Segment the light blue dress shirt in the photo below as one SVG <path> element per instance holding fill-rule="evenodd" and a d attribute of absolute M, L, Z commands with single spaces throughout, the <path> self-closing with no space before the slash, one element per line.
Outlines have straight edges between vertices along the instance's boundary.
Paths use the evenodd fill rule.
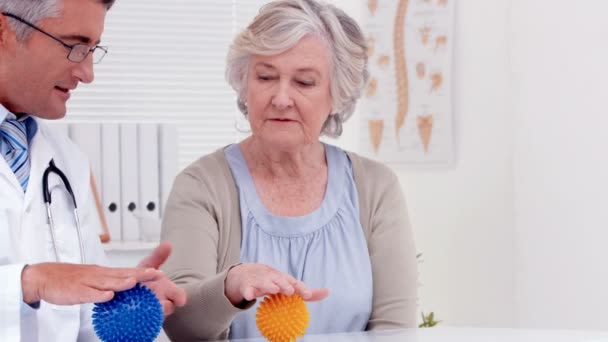
<path fill-rule="evenodd" d="M 320 207 L 309 214 L 297 217 L 285 217 L 272 215 L 264 206 L 257 193 L 253 180 L 239 146 L 235 144 L 226 148 L 225 153 L 238 189 L 242 222 L 241 261 L 267 264 L 302 281 L 312 288 L 329 288 L 329 295 L 324 301 L 307 303 L 311 319 L 306 334 L 361 331 L 365 329 L 371 314 L 373 295 L 372 271 L 367 244 L 360 222 L 358 198 L 350 161 L 344 151 L 334 146 L 324 144 L 328 169 L 328 180 L 325 196 Z M 231 326 L 230 337 L 235 339 L 261 337 L 254 319 L 260 299 L 254 307 L 237 315 Z"/>

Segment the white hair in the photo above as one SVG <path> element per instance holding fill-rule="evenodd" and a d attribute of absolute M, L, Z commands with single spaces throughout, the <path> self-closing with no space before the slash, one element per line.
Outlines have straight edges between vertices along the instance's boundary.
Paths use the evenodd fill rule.
<path fill-rule="evenodd" d="M 18 16 L 26 21 L 35 24 L 41 20 L 46 18 L 58 16 L 61 10 L 62 0 L 0 0 L 0 12 L 6 12 Z M 14 20 L 8 20 L 11 26 L 15 32 L 18 40 L 23 41 L 28 39 L 32 31 L 30 27 Z M 109 10 L 116 0 L 97 0 Z"/>
<path fill-rule="evenodd" d="M 313 0 L 278 0 L 263 6 L 251 24 L 236 37 L 229 50 L 227 61 L 226 80 L 238 93 L 237 106 L 244 115 L 248 115 L 247 107 L 243 100 L 247 85 L 247 73 L 251 55 L 276 55 L 291 49 L 303 38 L 309 35 L 318 36 L 326 42 L 329 49 L 331 71 L 330 80 L 330 89 L 332 100 L 332 110 L 322 129 L 322 134 L 333 137 L 341 136 L 343 123 L 352 115 L 357 101 L 368 78 L 367 63 L 367 47 L 362 31 L 354 20 L 341 10 L 330 4 Z"/>

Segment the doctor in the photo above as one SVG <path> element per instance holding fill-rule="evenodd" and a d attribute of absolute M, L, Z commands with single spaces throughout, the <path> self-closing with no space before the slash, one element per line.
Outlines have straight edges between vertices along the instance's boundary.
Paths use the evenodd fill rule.
<path fill-rule="evenodd" d="M 52 131 L 41 119 L 61 119 L 65 114 L 70 92 L 80 84 L 93 82 L 93 63 L 100 61 L 107 50 L 99 45 L 106 13 L 115 0 L 0 0 L 0 341 L 77 341 L 96 340 L 91 324 L 91 303 L 110 300 L 115 292 L 129 288 L 140 281 L 152 288 L 161 301 L 166 316 L 186 302 L 185 293 L 169 280 L 158 268 L 170 254 L 170 245 L 162 244 L 136 268 L 117 269 L 98 266 L 107 263 L 95 227 L 95 215 L 89 183 L 89 165 L 84 155 L 65 137 Z M 56 171 L 48 174 L 48 184 L 43 185 L 44 172 L 51 169 L 51 163 L 66 176 L 63 181 Z M 43 194 L 47 189 L 51 196 L 50 221 Z M 74 201 L 79 209 L 74 214 Z"/>

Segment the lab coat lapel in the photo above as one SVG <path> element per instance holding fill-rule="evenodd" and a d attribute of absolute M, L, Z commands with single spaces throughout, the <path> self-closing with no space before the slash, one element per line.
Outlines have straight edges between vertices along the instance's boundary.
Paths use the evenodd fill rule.
<path fill-rule="evenodd" d="M 46 137 L 43 124 L 38 126 L 38 131 L 30 143 L 30 158 L 31 166 L 29 183 L 25 195 L 25 208 L 31 207 L 32 201 L 42 199 L 42 177 L 44 172 L 48 166 L 50 161 L 55 157 L 54 148 Z"/>
<path fill-rule="evenodd" d="M 19 182 L 17 178 L 6 161 L 3 156 L 0 156 L 0 176 L 4 179 L 1 181 L 11 186 L 11 191 L 15 191 L 21 195 L 18 196 L 23 196 L 23 191 Z"/>

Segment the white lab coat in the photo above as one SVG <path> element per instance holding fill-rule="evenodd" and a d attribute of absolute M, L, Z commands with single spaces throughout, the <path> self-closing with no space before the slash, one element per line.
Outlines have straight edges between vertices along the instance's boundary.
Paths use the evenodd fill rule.
<path fill-rule="evenodd" d="M 43 195 L 42 176 L 51 159 L 55 161 L 56 166 L 64 172 L 69 180 L 75 195 L 79 211 L 85 255 L 85 263 L 107 265 L 105 256 L 99 240 L 99 218 L 94 205 L 90 184 L 90 168 L 87 158 L 66 136 L 54 131 L 42 121 L 37 120 L 38 130 L 30 143 L 31 170 L 28 188 L 25 194 L 4 158 L 0 158 L 0 341 L 97 341 L 91 323 L 91 311 L 92 305 L 58 306 L 43 302 L 37 311 L 26 306 L 22 308 L 21 273 L 24 264 L 55 261 Z M 49 187 L 52 191 L 52 211 L 55 224 L 55 232 L 61 262 L 80 263 L 80 252 L 71 199 L 59 177 L 53 174 L 49 178 Z"/>

